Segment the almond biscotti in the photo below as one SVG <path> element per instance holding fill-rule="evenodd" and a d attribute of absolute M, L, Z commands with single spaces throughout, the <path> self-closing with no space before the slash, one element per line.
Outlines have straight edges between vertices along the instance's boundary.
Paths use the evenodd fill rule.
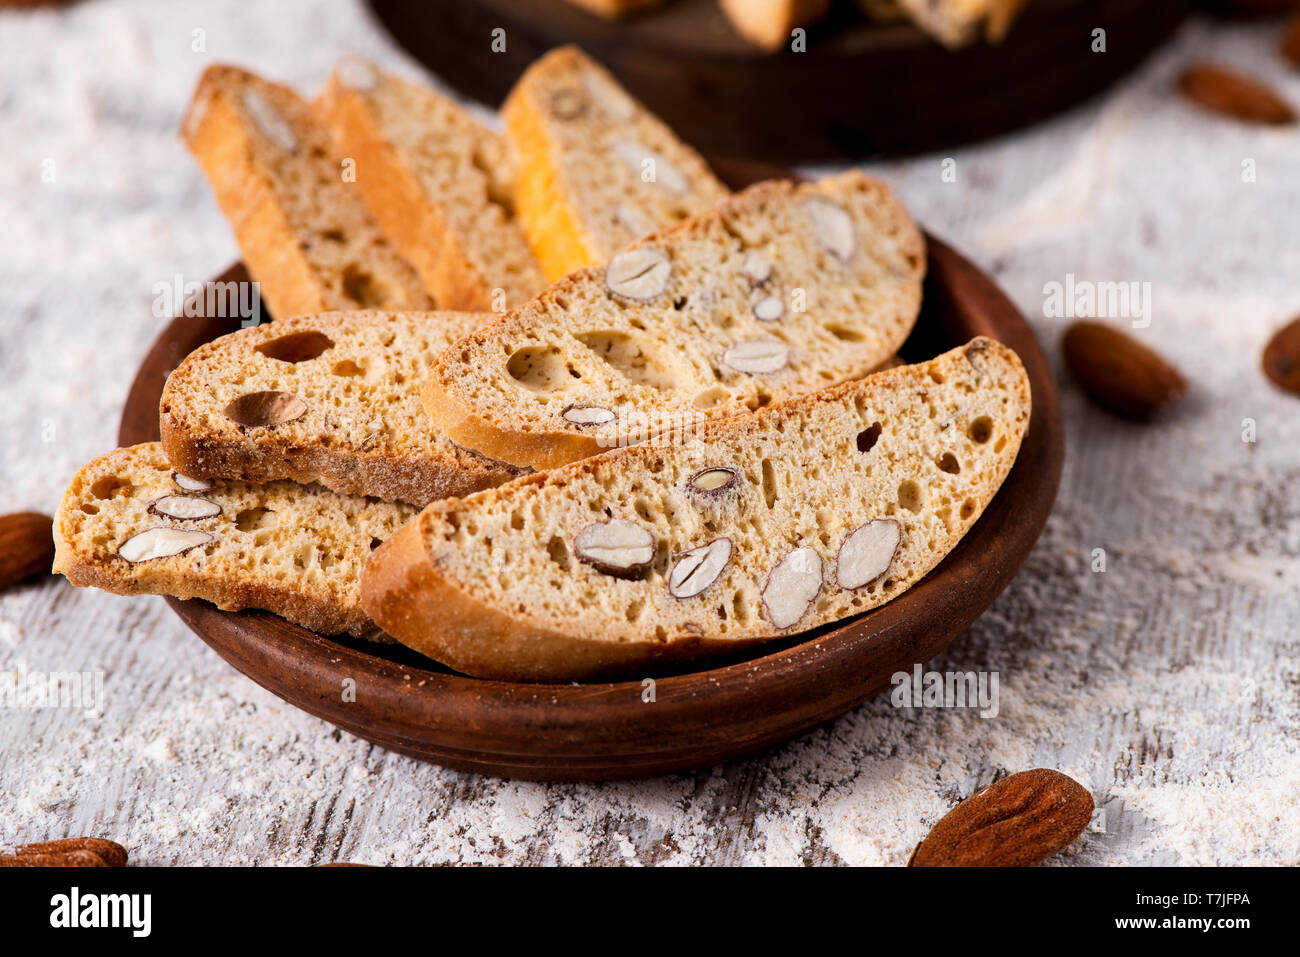
<path fill-rule="evenodd" d="M 854 171 L 813 183 L 767 182 L 754 186 L 672 230 L 646 239 L 617 254 L 606 267 L 584 270 L 552 286 L 542 296 L 456 344 L 434 362 L 423 397 L 432 422 L 452 440 L 500 460 L 538 468 L 552 467 L 667 430 L 689 428 L 697 417 L 738 413 L 865 375 L 889 358 L 906 338 L 918 315 L 925 258 L 923 237 L 892 192 L 881 182 Z"/>
<path fill-rule="evenodd" d="M 337 154 L 329 130 L 312 115 L 310 108 L 293 90 L 232 66 L 216 65 L 204 71 L 182 126 L 182 135 L 212 185 L 218 204 L 231 224 L 245 263 L 273 316 L 280 317 L 331 310 L 372 308 L 429 309 L 435 304 L 413 268 L 390 245 L 371 216 L 355 184 L 345 183 L 342 158 Z"/>
<path fill-rule="evenodd" d="M 651 665 L 727 651 L 827 624 L 878 607 L 917 583 L 955 546 L 991 501 L 1015 461 L 1032 410 L 1028 380 L 1016 354 L 993 340 L 978 339 L 927 362 L 898 368 L 732 419 L 711 421 L 686 444 L 658 441 L 621 449 L 464 498 L 434 503 L 371 555 L 362 580 L 362 606 L 395 639 L 462 672 L 496 679 L 561 681 L 632 673 Z"/>
<path fill-rule="evenodd" d="M 562 47 L 540 58 L 526 70 L 502 106 L 502 115 L 517 164 L 515 191 L 517 214 L 546 276 L 553 281 L 581 268 L 605 263 L 614 253 L 636 239 L 672 226 L 718 202 L 729 193 L 700 157 L 619 86 L 612 76 L 575 47 Z"/>
<path fill-rule="evenodd" d="M 989 41 L 996 42 L 1002 39 L 1029 0 L 894 0 L 917 25 L 949 47 L 961 47 L 975 41 L 982 32 Z"/>
<path fill-rule="evenodd" d="M 610 20 L 617 20 L 632 14 L 640 12 L 663 5 L 667 0 L 567 0 L 573 5 Z"/>
<path fill-rule="evenodd" d="M 55 520 L 55 570 L 75 585 L 95 587 L 121 595 L 158 594 L 205 599 L 226 610 L 265 609 L 322 634 L 350 633 L 362 637 L 378 637 L 379 631 L 359 605 L 360 574 L 369 553 L 415 514 L 416 509 L 284 482 L 262 485 L 233 482 L 202 482 L 176 472 L 156 442 L 111 451 L 82 468 L 66 491 Z"/>
<path fill-rule="evenodd" d="M 499 310 L 530 300 L 547 285 L 513 211 L 513 173 L 502 138 L 470 117 L 461 107 L 433 90 L 380 71 L 366 61 L 351 56 L 338 64 L 317 103 L 332 127 L 341 152 L 356 162 L 358 187 L 375 219 L 399 252 L 412 263 L 442 309 Z"/>
<path fill-rule="evenodd" d="M 738 32 L 753 44 L 765 50 L 775 51 L 791 44 L 791 33 L 794 28 L 806 25 L 824 16 L 830 8 L 831 0 L 719 0 L 722 9 Z"/>
<path fill-rule="evenodd" d="M 420 386 L 435 355 L 482 324 L 481 314 L 448 312 L 400 313 L 370 311 L 294 317 L 235 332 L 203 345 L 184 360 L 168 377 L 159 407 L 162 444 L 171 463 L 187 476 L 265 482 L 282 479 L 321 484 L 339 493 L 373 496 L 422 506 L 438 498 L 468 494 L 515 478 L 521 470 L 457 445 L 434 430 L 420 403 Z"/>

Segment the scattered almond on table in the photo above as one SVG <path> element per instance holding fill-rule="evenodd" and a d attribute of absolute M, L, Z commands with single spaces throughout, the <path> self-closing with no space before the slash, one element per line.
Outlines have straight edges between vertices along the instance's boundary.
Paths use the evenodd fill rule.
<path fill-rule="evenodd" d="M 1297 318 L 1276 332 L 1265 348 L 1262 359 L 1263 371 L 1273 383 L 1281 389 L 1300 395 L 1300 318 Z"/>
<path fill-rule="evenodd" d="M 52 520 L 50 516 L 34 512 L 22 512 L 0 516 L 0 590 L 37 574 L 50 574 L 55 549 L 52 533 Z"/>
<path fill-rule="evenodd" d="M 1124 332 L 1100 322 L 1080 321 L 1070 326 L 1063 340 L 1063 351 L 1067 366 L 1086 395 L 1097 404 L 1122 417 L 1140 421 L 1149 420 L 1166 407 L 1182 399 L 1187 391 L 1187 382 L 1178 371 L 1158 354 Z"/>
<path fill-rule="evenodd" d="M 1262 82 L 1248 75 L 1209 63 L 1198 63 L 1186 67 L 1178 81 L 1179 90 L 1184 96 L 1204 109 L 1245 122 L 1268 125 L 1290 125 L 1296 122 L 1296 113 L 1287 101 Z"/>
<path fill-rule="evenodd" d="M 1008 866 L 1032 866 L 1062 851 L 1081 834 L 1090 822 L 1095 803 L 1088 791 L 1072 778 L 1051 769 L 1035 769 L 1010 775 L 975 793 L 942 818 L 913 852 L 907 867 L 964 866 L 975 867 Z"/>
<path fill-rule="evenodd" d="M 86 837 L 80 837 L 12 846 L 0 846 L 0 867 L 124 867 L 127 862 L 127 851 L 122 845 L 109 840 Z"/>
<path fill-rule="evenodd" d="M 1284 31 L 1280 49 L 1282 56 L 1295 66 L 1300 67 L 1300 14 L 1296 14 L 1289 22 Z"/>

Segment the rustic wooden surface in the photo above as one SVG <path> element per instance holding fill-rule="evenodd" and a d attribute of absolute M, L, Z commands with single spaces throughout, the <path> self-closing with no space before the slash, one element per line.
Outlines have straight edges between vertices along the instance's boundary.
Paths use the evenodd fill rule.
<path fill-rule="evenodd" d="M 943 181 L 943 155 L 872 167 L 895 183 L 921 220 L 995 273 L 1054 353 L 1066 320 L 1043 316 L 1044 283 L 1080 279 L 1153 283 L 1152 324 L 1134 333 L 1178 363 L 1193 384 L 1192 396 L 1168 421 L 1146 428 L 1115 422 L 1064 385 L 1069 448 L 1060 500 L 1044 536 L 1010 589 L 933 668 L 998 672 L 1001 713 L 987 720 L 968 710 L 901 710 L 880 699 L 770 754 L 695 773 L 604 785 L 537 785 L 448 772 L 368 746 L 282 703 L 219 661 L 156 599 L 126 600 L 48 580 L 0 595 L 0 671 L 102 670 L 104 711 L 0 709 L 0 843 L 92 834 L 118 839 L 143 863 L 309 863 L 340 859 L 374 863 L 902 863 L 929 826 L 959 799 L 1003 772 L 1044 765 L 1069 773 L 1092 790 L 1101 813 L 1082 839 L 1055 863 L 1297 863 L 1300 790 L 1300 506 L 1300 405 L 1264 382 L 1257 360 L 1271 330 L 1300 311 L 1300 133 L 1242 127 L 1198 115 L 1170 94 L 1179 65 L 1205 55 L 1260 72 L 1300 103 L 1300 78 L 1270 57 L 1274 28 L 1193 22 L 1160 57 L 1101 103 L 1005 141 L 954 153 L 956 182 Z M 128 379 L 163 320 L 149 318 L 154 283 L 206 279 L 237 256 L 227 229 L 174 133 L 194 77 L 212 60 L 241 61 L 311 91 L 336 56 L 353 49 L 401 67 L 403 60 L 356 6 L 318 2 L 266 4 L 97 1 L 58 11 L 0 14 L 0 87 L 10 92 L 0 122 L 7 160 L 0 168 L 0 444 L 0 511 L 52 508 L 77 465 L 112 446 Z M 1096 548 L 1106 550 L 1106 572 L 1089 570 Z M 1248 418 L 1258 441 L 1241 441 Z"/>

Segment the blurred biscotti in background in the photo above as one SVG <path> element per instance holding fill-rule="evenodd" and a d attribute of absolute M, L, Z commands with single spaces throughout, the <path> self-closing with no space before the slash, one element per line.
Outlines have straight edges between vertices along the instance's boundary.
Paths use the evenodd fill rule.
<path fill-rule="evenodd" d="M 907 19 L 948 47 L 962 47 L 983 38 L 990 42 L 1000 41 L 1029 0 L 854 0 L 858 8 L 870 19 L 886 23 Z M 716 0 L 737 33 L 755 47 L 772 52 L 790 46 L 794 30 L 822 20 L 832 10 L 833 0 Z M 567 0 L 572 4 L 609 19 L 616 19 L 662 6 L 669 0 Z M 1280 9 L 1283 1 L 1279 0 L 1274 6 Z"/>
<path fill-rule="evenodd" d="M 662 6 L 668 0 L 567 0 L 573 5 L 604 18 L 614 20 L 636 13 Z"/>
<path fill-rule="evenodd" d="M 894 0 L 910 19 L 928 33 L 949 47 L 960 47 L 974 42 L 982 35 L 990 42 L 1000 41 L 1029 0 Z"/>
<path fill-rule="evenodd" d="M 763 49 L 774 50 L 787 46 L 791 41 L 791 31 L 823 17 L 830 10 L 831 0 L 719 0 L 723 10 L 737 31 L 750 42 Z"/>

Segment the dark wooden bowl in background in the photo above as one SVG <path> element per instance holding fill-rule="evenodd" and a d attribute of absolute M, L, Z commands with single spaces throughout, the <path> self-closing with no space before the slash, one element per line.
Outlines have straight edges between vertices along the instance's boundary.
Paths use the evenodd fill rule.
<path fill-rule="evenodd" d="M 687 141 L 707 154 L 785 163 L 920 153 L 982 140 L 1046 119 L 1095 95 L 1135 67 L 1182 22 L 1191 0 L 1034 0 L 1001 44 L 978 43 L 958 51 L 947 50 L 911 25 L 866 23 L 845 3 L 824 22 L 809 27 L 807 52 L 766 54 L 748 45 L 733 31 L 714 0 L 675 0 L 661 9 L 611 24 L 560 0 L 368 0 L 377 17 L 400 44 L 456 90 L 496 108 L 525 66 L 552 47 L 575 42 L 601 62 Z M 1107 52 L 1092 53 L 1092 32 L 1099 27 L 1107 31 Z M 505 30 L 506 51 L 492 53 L 493 30 Z"/>
<path fill-rule="evenodd" d="M 1049 363 L 1026 320 L 988 277 L 942 241 L 927 235 L 929 260 L 921 316 L 902 353 L 910 361 L 928 358 L 980 334 L 996 338 L 1019 352 L 1031 380 L 1034 413 L 1017 461 L 998 495 L 957 548 L 925 579 L 888 604 L 857 618 L 765 646 L 736 661 L 706 663 L 694 671 L 656 674 L 655 702 L 644 703 L 640 681 L 529 685 L 460 676 L 401 646 L 321 636 L 267 612 L 222 612 L 206 601 L 166 599 L 188 626 L 233 666 L 283 699 L 357 736 L 398 752 L 454 768 L 500 776 L 550 780 L 612 779 L 709 766 L 789 740 L 850 709 L 889 687 L 891 675 L 932 659 L 961 635 L 1010 582 L 1036 542 L 1055 500 L 1064 454 L 1064 437 L 1058 396 Z M 197 317 L 172 319 L 142 363 L 125 404 L 118 442 L 125 445 L 158 439 L 158 404 L 167 374 L 195 347 L 238 328 L 238 318 Z M 737 189 L 771 173 L 771 168 L 718 162 L 718 174 Z M 241 263 L 224 272 L 216 282 L 249 280 Z M 345 678 L 355 680 L 355 701 L 341 700 Z"/>

